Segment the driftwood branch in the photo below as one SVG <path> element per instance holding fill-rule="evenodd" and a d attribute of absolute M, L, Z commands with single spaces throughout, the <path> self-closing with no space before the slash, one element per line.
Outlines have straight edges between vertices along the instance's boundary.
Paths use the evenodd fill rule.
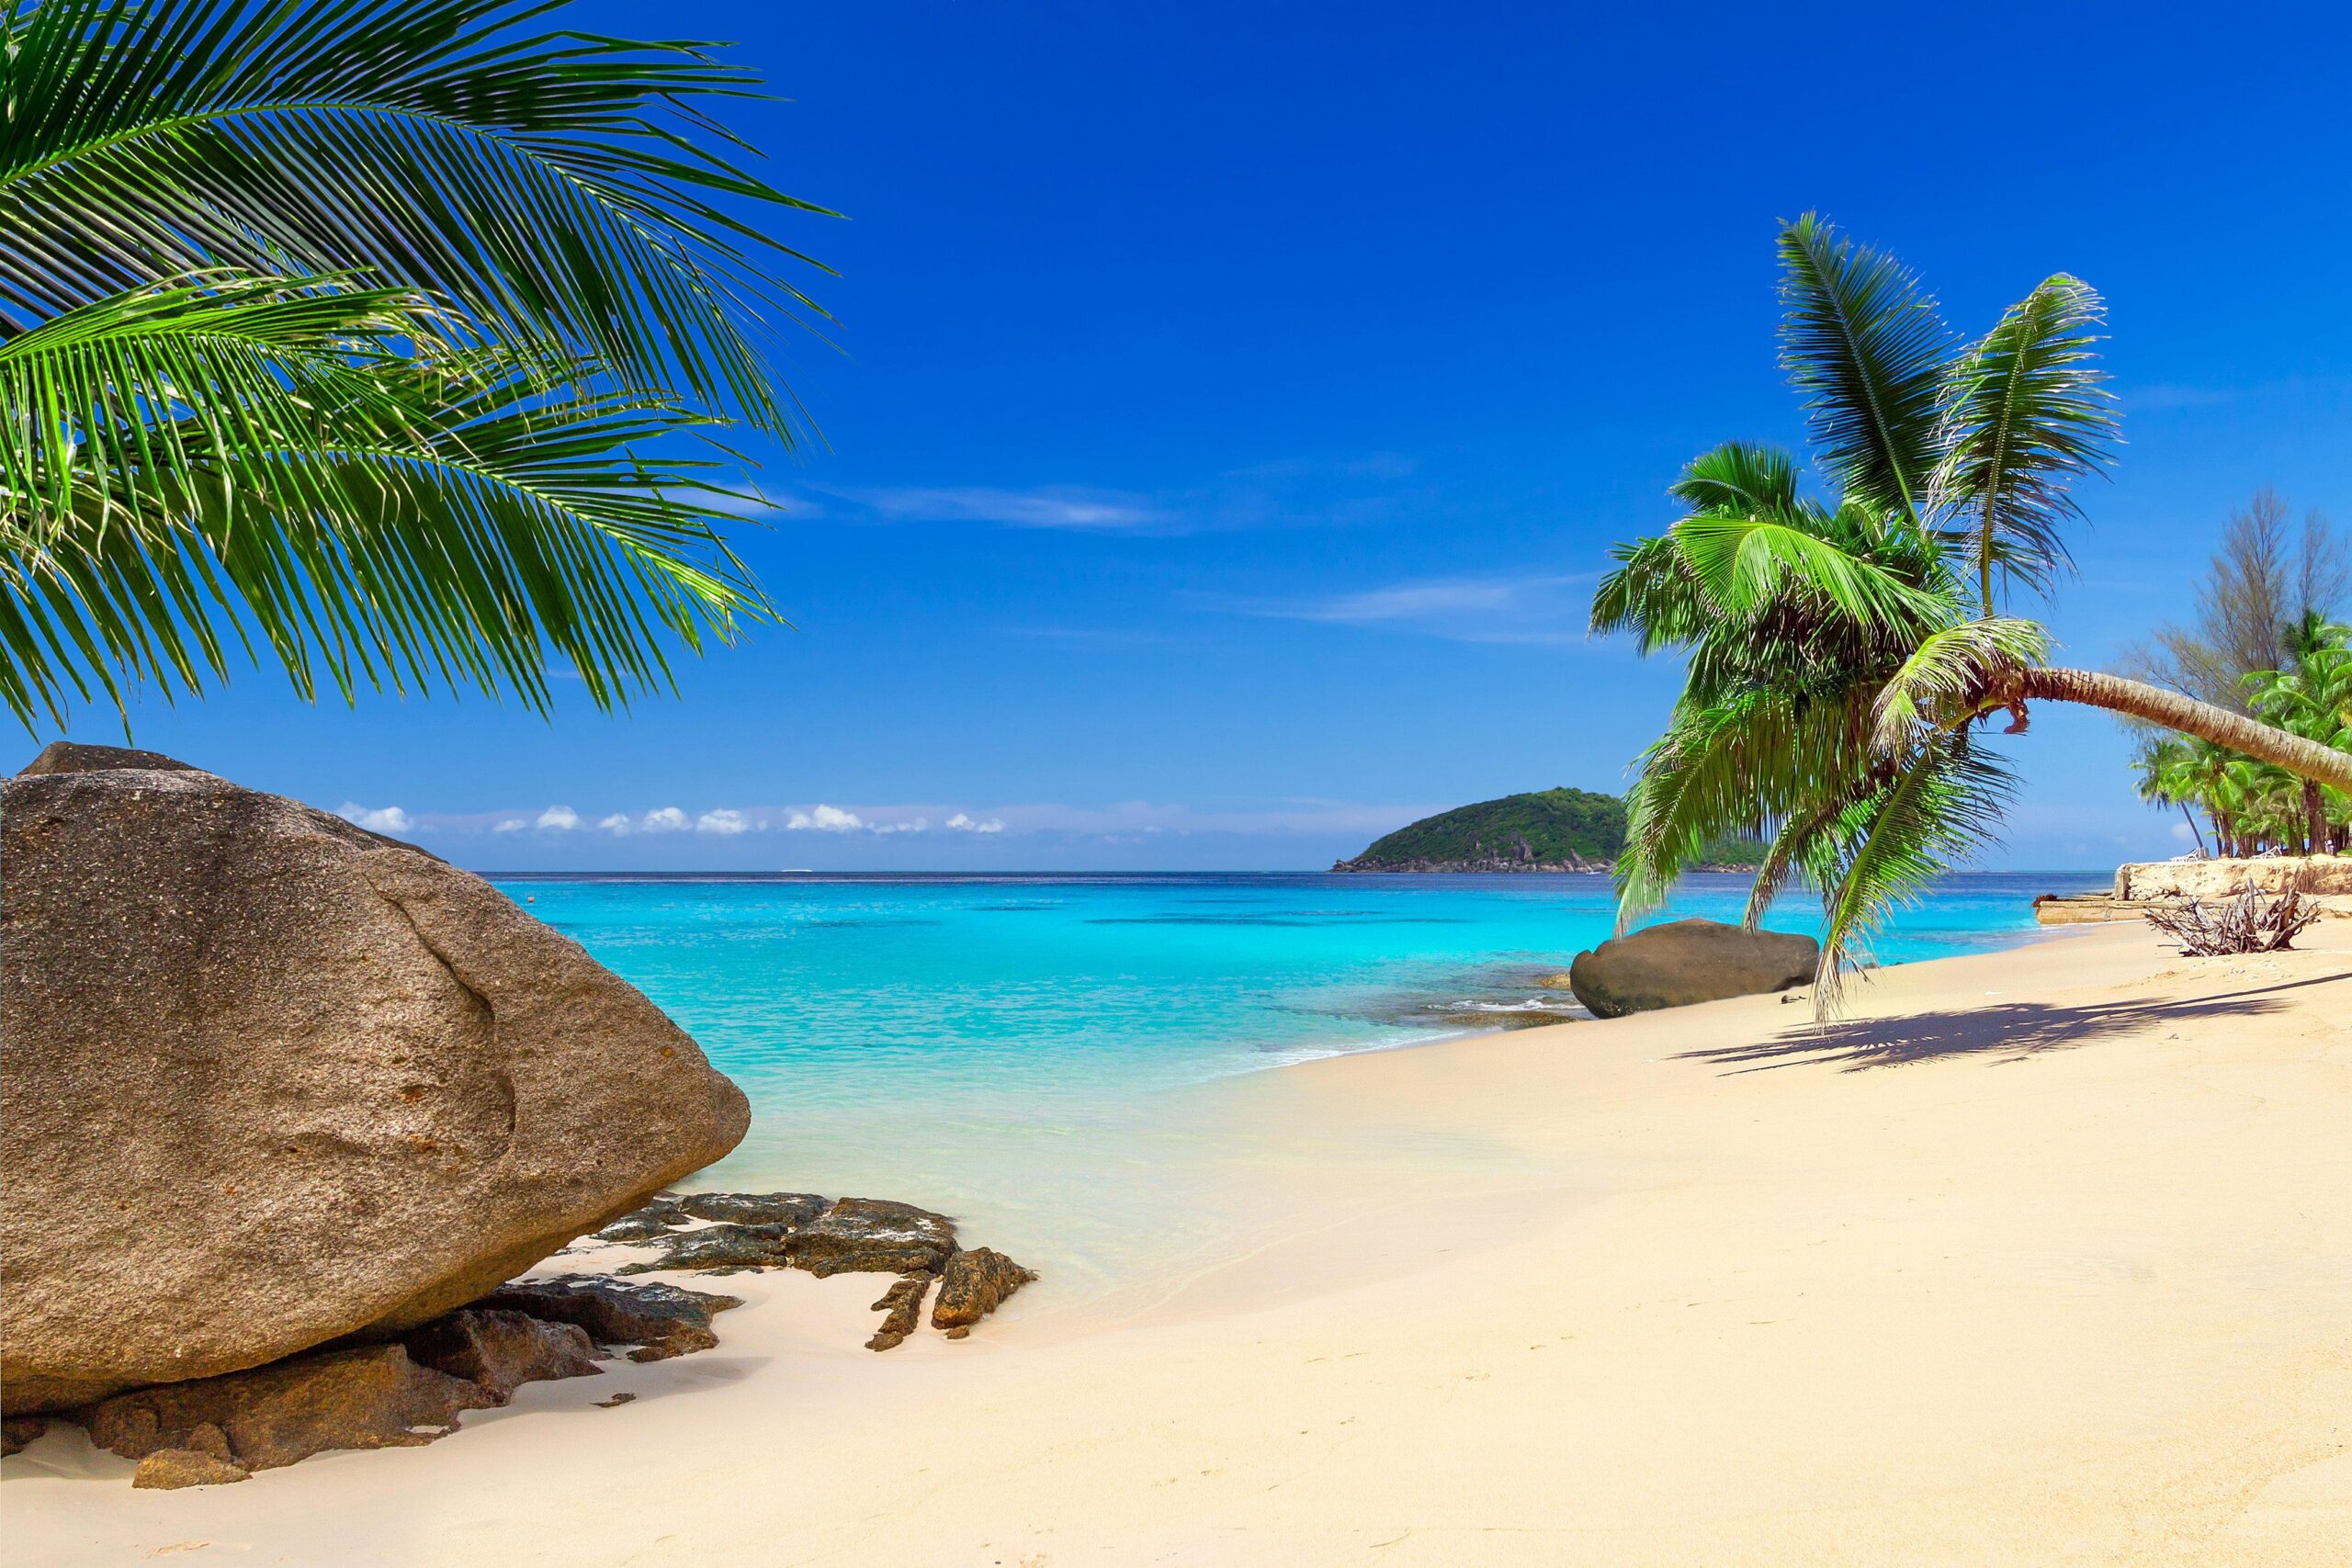
<path fill-rule="evenodd" d="M 2152 925 L 2178 942 L 2185 956 L 2204 956 L 2256 953 L 2287 950 L 2298 935 L 2320 917 L 2321 910 L 2290 887 L 2271 897 L 2248 887 L 2237 897 L 2209 905 L 2193 897 L 2176 908 L 2146 910 L 2145 918 Z"/>

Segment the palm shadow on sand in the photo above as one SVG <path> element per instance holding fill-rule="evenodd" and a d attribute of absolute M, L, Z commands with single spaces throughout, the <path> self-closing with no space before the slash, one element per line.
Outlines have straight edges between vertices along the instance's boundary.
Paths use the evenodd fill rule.
<path fill-rule="evenodd" d="M 1680 1053 L 1679 1058 L 1730 1064 L 1733 1073 L 1803 1065 L 1837 1065 L 1848 1072 L 1972 1054 L 2015 1060 L 2052 1051 L 2073 1049 L 2121 1034 L 2222 1017 L 2253 1017 L 2282 1010 L 2288 1003 L 2278 993 L 2352 980 L 2352 974 L 2338 974 L 2188 1000 L 2147 999 L 2066 1006 L 2021 1002 L 1890 1018 L 1800 1024 L 1761 1043 Z"/>

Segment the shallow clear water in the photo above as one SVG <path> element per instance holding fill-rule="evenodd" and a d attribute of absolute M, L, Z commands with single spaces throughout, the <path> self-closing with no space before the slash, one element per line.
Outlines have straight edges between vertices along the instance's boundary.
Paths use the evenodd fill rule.
<path fill-rule="evenodd" d="M 1608 935 L 1614 914 L 1601 876 L 1338 876 L 1306 874 L 1091 876 L 504 879 L 504 889 L 661 1004 L 752 1097 L 754 1133 L 709 1180 L 903 1197 L 990 1219 L 1027 1245 L 1103 1261 L 1098 1240 L 1123 1223 L 1116 1188 L 1200 1154 L 1170 1149 L 1151 1105 L 1180 1086 L 1321 1055 L 1577 1015 L 1571 998 L 1532 983 Z M 2095 874 L 1953 877 L 1877 943 L 1882 962 L 1942 955 L 2019 941 L 2034 930 L 2031 897 L 2105 886 Z M 1658 919 L 1694 914 L 1737 919 L 1745 879 L 1699 875 Z M 1810 900 L 1789 899 L 1775 913 L 1775 927 L 1807 930 L 1817 913 Z"/>

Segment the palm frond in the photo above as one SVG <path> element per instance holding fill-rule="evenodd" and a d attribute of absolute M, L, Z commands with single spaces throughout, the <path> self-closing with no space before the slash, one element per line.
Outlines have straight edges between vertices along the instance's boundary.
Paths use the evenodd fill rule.
<path fill-rule="evenodd" d="M 739 146 L 705 111 L 714 101 L 760 96 L 756 76 L 689 40 L 644 43 L 573 32 L 524 30 L 548 6 L 529 0 L 291 0 L 224 6 L 216 0 L 44 0 L 6 12 L 10 109 L 0 157 L 0 313 L 37 321 L 161 278 L 221 265 L 256 272 L 364 270 L 453 303 L 494 337 L 548 339 L 641 397 L 677 389 L 696 404 L 790 438 L 796 408 L 768 369 L 762 343 L 775 321 L 823 316 L 780 269 L 808 262 L 753 215 L 824 210 L 777 190 L 710 145 Z"/>
<path fill-rule="evenodd" d="M 2088 285 L 2064 274 L 2051 277 L 2005 313 L 1998 324 L 1953 365 L 1947 391 L 1943 457 L 1930 484 L 1930 511 L 1973 558 L 1983 614 L 1994 614 L 1996 568 L 2040 591 L 2071 562 L 2061 528 L 2082 514 L 2067 486 L 2074 479 L 2098 470 L 2110 459 L 2118 426 L 2093 346 L 2105 314 L 2101 299 Z"/>
<path fill-rule="evenodd" d="M 1945 604 L 1870 558 L 1790 523 L 1752 517 L 1693 515 L 1675 525 L 1672 533 L 1695 578 L 1718 603 L 1736 614 L 1752 614 L 1792 586 L 1810 591 L 1858 624 L 1895 626 L 1947 615 Z"/>
<path fill-rule="evenodd" d="M 1833 226 L 1810 212 L 1783 230 L 1778 242 L 1782 266 L 1781 362 L 1809 416 L 1816 457 L 1851 499 L 1916 518 L 1940 455 L 1941 400 L 1955 341 L 1914 276 L 1891 256 L 1840 238 Z"/>
<path fill-rule="evenodd" d="M 28 724 L 38 707 L 62 722 L 59 701 L 67 687 L 121 700 L 110 664 L 153 682 L 165 699 L 226 670 L 222 649 L 252 626 L 306 697 L 324 680 L 347 697 L 361 684 L 512 691 L 535 710 L 548 706 L 549 671 L 566 662 L 601 706 L 670 682 L 663 636 L 695 649 L 775 614 L 716 530 L 729 500 L 718 457 L 652 457 L 711 423 L 672 404 L 580 389 L 581 369 L 566 361 L 484 349 L 424 361 L 348 366 L 293 389 L 311 419 L 265 432 L 185 416 L 171 433 L 169 458 L 143 470 L 132 447 L 119 444 L 107 492 L 138 502 L 42 516 L 42 533 L 9 550 L 0 576 L 0 695 Z"/>
<path fill-rule="evenodd" d="M 1899 908 L 1917 900 L 1936 879 L 1993 840 L 2015 789 L 2014 779 L 1999 761 L 1973 745 L 1965 729 L 1932 737 L 1901 762 L 1890 781 L 1850 810 L 1850 826 L 1834 877 L 1825 875 L 1826 916 L 1814 994 L 1817 1019 L 1833 1017 L 1842 1002 L 1846 981 L 1862 961 L 1859 949 Z"/>

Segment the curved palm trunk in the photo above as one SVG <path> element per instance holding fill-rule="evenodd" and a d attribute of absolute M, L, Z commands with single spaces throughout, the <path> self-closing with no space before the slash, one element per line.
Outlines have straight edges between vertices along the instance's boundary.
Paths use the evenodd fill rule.
<path fill-rule="evenodd" d="M 2211 705 L 2142 682 L 2101 672 L 2064 668 L 2032 668 L 2019 672 L 2015 689 L 2018 697 L 2081 704 L 2135 717 L 2202 739 L 2259 761 L 2271 762 L 2304 778 L 2352 792 L 2352 754 L 2310 740 Z"/>

